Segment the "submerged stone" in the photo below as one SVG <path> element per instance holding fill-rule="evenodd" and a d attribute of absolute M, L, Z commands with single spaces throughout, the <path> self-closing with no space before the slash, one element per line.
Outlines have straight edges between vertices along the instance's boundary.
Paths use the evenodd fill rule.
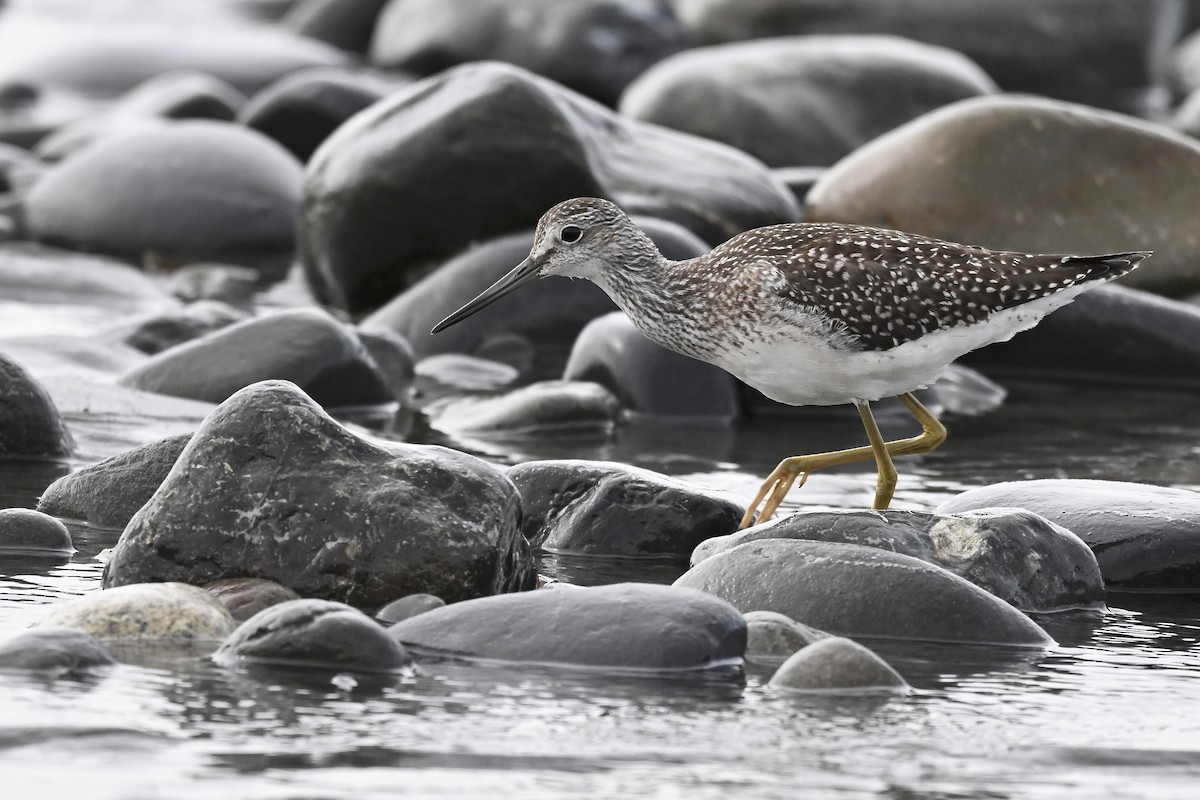
<path fill-rule="evenodd" d="M 381 622 L 393 624 L 446 605 L 442 599 L 436 596 L 424 593 L 415 593 L 390 602 L 378 610 L 374 617 Z"/>
<path fill-rule="evenodd" d="M 770 611 L 758 610 L 744 613 L 748 631 L 746 658 L 786 658 L 801 649 L 827 636 L 828 635 L 795 621 L 783 614 Z"/>
<path fill-rule="evenodd" d="M 202 587 L 226 607 L 235 621 L 243 622 L 266 608 L 285 602 L 300 599 L 295 592 L 273 581 L 260 578 L 230 578 L 212 582 Z"/>
<path fill-rule="evenodd" d="M 35 556 L 43 555 L 53 557 L 68 556 L 76 552 L 70 533 L 64 524 L 54 517 L 38 511 L 20 508 L 0 508 L 0 556 L 8 555 Z"/>
<path fill-rule="evenodd" d="M 828 637 L 804 647 L 781 665 L 769 681 L 770 688 L 792 692 L 835 692 L 842 693 L 887 692 L 903 693 L 909 689 L 908 684 L 899 673 L 871 650 L 849 639 L 841 637 Z"/>
<path fill-rule="evenodd" d="M 73 440 L 49 394 L 21 365 L 0 354 L 0 457 L 41 457 L 62 458 L 70 455 L 73 448 Z"/>
<path fill-rule="evenodd" d="M 114 665 L 116 661 L 106 648 L 91 635 L 82 631 L 66 629 L 38 629 L 24 632 L 0 643 L 0 670 L 36 671 L 40 673 L 73 674 Z"/>

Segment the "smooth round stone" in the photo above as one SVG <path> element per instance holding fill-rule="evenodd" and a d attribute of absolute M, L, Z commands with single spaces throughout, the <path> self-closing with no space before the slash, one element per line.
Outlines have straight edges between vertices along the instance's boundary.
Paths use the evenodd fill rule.
<path fill-rule="evenodd" d="M 57 557 L 75 553 L 71 535 L 65 525 L 53 516 L 37 511 L 20 508 L 0 508 L 0 556 L 7 555 L 35 556 L 42 555 Z"/>
<path fill-rule="evenodd" d="M 250 313 L 221 302 L 211 301 L 199 301 L 178 309 L 162 313 L 141 321 L 121 337 L 124 343 L 144 353 L 152 355 L 214 332 L 249 318 Z"/>
<path fill-rule="evenodd" d="M 392 601 L 379 609 L 375 616 L 379 622 L 391 624 L 398 623 L 410 618 L 446 605 L 442 599 L 436 596 L 424 593 L 416 593 Z"/>
<path fill-rule="evenodd" d="M 0 643 L 0 670 L 19 670 L 65 674 L 85 672 L 117 663 L 110 653 L 91 635 L 82 631 L 66 629 L 62 630 L 47 629 L 26 631 Z"/>
<path fill-rule="evenodd" d="M 298 595 L 292 590 L 273 581 L 259 578 L 230 578 L 217 580 L 202 587 L 224 605 L 236 622 L 243 622 L 266 608 L 285 602 L 299 599 Z"/>
<path fill-rule="evenodd" d="M 651 471 L 612 462 L 572 460 L 531 461 L 509 468 L 507 474 L 521 495 L 523 533 L 532 545 L 553 553 L 606 556 L 667 556 L 686 557 L 702 540 L 734 531 L 745 509 L 731 501 L 688 484 Z"/>
<path fill-rule="evenodd" d="M 488 62 L 460 66 L 403 88 L 348 120 L 314 153 L 308 169 L 300 234 L 305 273 L 319 299 L 357 313 L 378 307 L 380 300 L 413 284 L 415 278 L 475 243 L 533 227 L 547 209 L 566 197 L 608 196 L 630 213 L 665 218 L 684 225 L 706 241 L 721 241 L 747 228 L 793 220 L 799 213 L 793 198 L 760 162 L 734 149 L 625 118 L 557 84 L 510 65 Z M 412 192 L 412 186 L 436 187 L 436 191 Z"/>
<path fill-rule="evenodd" d="M 377 405 L 393 400 L 389 386 L 354 331 L 327 312 L 312 307 L 281 311 L 244 321 L 167 350 L 121 376 L 119 384 L 132 388 L 174 396 L 220 403 L 245 386 L 264 380 L 275 379 L 293 381 L 318 402 L 328 407 Z"/>
<path fill-rule="evenodd" d="M 66 628 L 83 631 L 102 640 L 222 640 L 234 629 L 234 621 L 223 605 L 203 589 L 177 582 L 162 583 L 138 583 L 86 594 L 77 599 L 57 604 L 34 627 L 40 629 Z"/>
<path fill-rule="evenodd" d="M 626 85 L 649 66 L 688 45 L 687 38 L 668 4 L 638 0 L 572 0 L 406 0 L 389 4 L 379 19 L 370 51 L 372 62 L 382 67 L 429 75 L 463 62 L 495 60 L 513 63 L 613 106 Z"/>
<path fill-rule="evenodd" d="M 953 514 L 933 514 L 917 511 L 838 510 L 801 512 L 741 531 L 703 541 L 692 555 L 693 565 L 745 542 L 769 539 L 799 539 L 862 545 L 914 557 L 942 567 L 1022 610 L 1043 612 L 1073 608 L 1104 608 L 1105 583 L 1093 552 L 1075 533 L 1021 508 L 993 508 Z"/>
<path fill-rule="evenodd" d="M 448 434 L 497 436 L 604 433 L 612 430 L 620 411 L 620 403 L 608 390 L 596 383 L 580 381 L 544 381 L 528 385 L 498 396 L 482 397 L 448 398 L 425 407 L 431 427 Z"/>
<path fill-rule="evenodd" d="M 951 572 L 913 557 L 861 545 L 789 539 L 750 541 L 703 560 L 679 578 L 674 585 L 709 592 L 730 602 L 741 611 L 765 610 L 778 612 L 804 624 L 836 635 L 1043 648 L 1053 643 L 1046 633 L 1017 609 Z"/>
<path fill-rule="evenodd" d="M 776 612 L 759 610 L 744 613 L 748 633 L 746 653 L 746 658 L 787 658 L 801 649 L 821 639 L 826 638 L 826 634 L 794 621 L 785 615 Z"/>
<path fill-rule="evenodd" d="M 28 305 L 77 305 L 93 308 L 110 309 L 121 314 L 162 310 L 175 307 L 176 303 L 153 278 L 126 263 L 101 256 L 87 255 L 30 242 L 20 241 L 0 244 L 0 295 L 6 301 Z"/>
<path fill-rule="evenodd" d="M 467 391 L 484 392 L 508 388 L 518 380 L 519 374 L 515 368 L 507 364 L 472 356 L 449 353 L 422 359 L 415 364 L 415 374 L 418 382 Z"/>
<path fill-rule="evenodd" d="M 65 247 L 101 253 L 139 262 L 148 257 L 173 264 L 214 260 L 258 268 L 266 277 L 281 278 L 291 261 L 303 172 L 299 163 L 279 145 L 259 133 L 226 123 L 190 121 L 160 125 L 148 130 L 103 139 L 47 171 L 26 197 L 24 225 L 32 239 Z"/>
<path fill-rule="evenodd" d="M 879 692 L 902 693 L 909 691 L 909 687 L 900 674 L 872 651 L 849 639 L 840 637 L 828 637 L 807 646 L 795 653 L 782 664 L 769 681 L 770 688 L 792 692 L 835 692 L 842 693 Z"/>
<path fill-rule="evenodd" d="M 301 0 L 294 4 L 281 21 L 281 26 L 302 36 L 323 42 L 348 52 L 365 55 L 368 51 L 380 12 L 388 4 L 387 0 Z"/>
<path fill-rule="evenodd" d="M 1200 493 L 1134 483 L 1095 480 L 1047 479 L 1043 480 L 1005 482 L 966 491 L 940 505 L 937 513 L 956 513 L 999 506 L 1022 507 L 1074 532 L 1093 550 L 1108 591 L 1168 592 L 1194 592 L 1200 589 Z"/>
<path fill-rule="evenodd" d="M 105 567 L 104 585 L 115 586 L 151 580 L 181 580 L 202 586 L 219 579 L 253 575 L 278 582 L 302 595 L 375 608 L 405 593 L 428 592 L 452 601 L 532 587 L 535 565 L 519 529 L 519 496 L 499 469 L 479 459 L 441 447 L 392 443 L 380 446 L 351 434 L 291 383 L 267 380 L 239 392 L 209 414 L 151 500 L 131 519 Z"/>
<path fill-rule="evenodd" d="M 69 456 L 73 449 L 73 440 L 56 406 L 43 386 L 18 364 L 0 353 L 0 457 L 38 457 L 61 458 Z"/>
<path fill-rule="evenodd" d="M 998 97 L 964 101 L 935 111 L 866 144 L 830 169 L 807 196 L 807 219 L 889 227 L 994 249 L 1049 253 L 1094 253 L 1154 250 L 1154 257 L 1121 281 L 1126 285 L 1166 294 L 1180 294 L 1200 288 L 1200 238 L 1195 237 L 1194 220 L 1200 205 L 1200 144 L 1163 126 L 1072 104 L 1032 98 Z"/>
<path fill-rule="evenodd" d="M 635 118 L 732 145 L 773 166 L 828 166 L 873 138 L 948 103 L 997 92 L 995 84 L 981 68 L 956 51 L 889 36 L 801 36 L 693 49 L 660 61 L 638 77 L 621 96 L 620 111 Z"/>
<path fill-rule="evenodd" d="M 294 599 L 264 609 L 242 623 L 213 655 L 214 661 L 227 667 L 241 664 L 380 672 L 400 670 L 411 662 L 404 648 L 376 623 L 357 609 L 339 602 L 311 599 Z"/>
<path fill-rule="evenodd" d="M 407 646 L 450 656 L 518 662 L 613 669 L 650 670 L 696 670 L 739 663 L 745 650 L 746 630 L 744 618 L 731 605 L 706 593 L 653 584 L 620 583 L 597 587 L 501 595 L 456 603 L 415 616 L 391 627 L 388 634 Z"/>

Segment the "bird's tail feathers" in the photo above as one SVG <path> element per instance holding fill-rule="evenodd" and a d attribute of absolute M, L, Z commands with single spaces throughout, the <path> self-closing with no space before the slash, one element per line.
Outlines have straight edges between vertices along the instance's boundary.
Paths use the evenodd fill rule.
<path fill-rule="evenodd" d="M 1063 265 L 1082 266 L 1088 271 L 1084 281 L 1102 280 L 1107 281 L 1116 279 L 1136 269 L 1142 260 L 1152 255 L 1152 251 L 1131 251 L 1122 253 L 1115 253 L 1092 256 L 1069 256 L 1063 258 Z"/>

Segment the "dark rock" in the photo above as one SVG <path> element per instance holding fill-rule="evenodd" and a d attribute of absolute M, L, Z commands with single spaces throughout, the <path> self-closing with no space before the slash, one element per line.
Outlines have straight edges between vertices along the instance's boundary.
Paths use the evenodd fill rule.
<path fill-rule="evenodd" d="M 326 600 L 296 599 L 281 603 L 261 611 L 240 625 L 213 656 L 215 661 L 226 666 L 234 666 L 242 663 L 282 666 L 299 666 L 328 669 L 380 672 L 400 670 L 411 662 L 403 647 L 367 616 L 351 606 Z"/>
<path fill-rule="evenodd" d="M 827 170 L 823 167 L 799 166 L 779 168 L 772 170 L 773 175 L 788 188 L 799 203 L 803 205 L 810 190 L 820 179 Z"/>
<path fill-rule="evenodd" d="M 148 444 L 104 460 L 61 478 L 49 486 L 39 500 L 38 510 L 61 518 L 86 521 L 89 525 L 101 528 L 123 529 L 135 512 L 147 502 L 165 478 L 190 439 L 192 434 L 179 434 Z"/>
<path fill-rule="evenodd" d="M 445 602 L 440 598 L 433 595 L 422 593 L 416 593 L 400 598 L 389 603 L 379 609 L 375 616 L 380 622 L 394 624 L 426 612 L 445 606 Z"/>
<path fill-rule="evenodd" d="M 415 360 L 411 345 L 402 337 L 394 332 L 383 330 L 367 331 L 359 329 L 356 334 L 371 358 L 375 363 L 388 386 L 394 398 L 402 404 L 406 404 L 411 397 L 415 380 Z"/>
<path fill-rule="evenodd" d="M 653 584 L 619 583 L 600 587 L 520 593 L 455 603 L 406 620 L 388 629 L 391 636 L 408 646 L 450 655 L 507 661 L 640 670 L 701 669 L 737 663 L 745 651 L 746 629 L 742 616 L 727 603 L 704 593 Z"/>
<path fill-rule="evenodd" d="M 796 622 L 785 615 L 769 611 L 751 611 L 744 614 L 748 632 L 746 658 L 786 658 L 801 649 L 827 636 L 821 632 Z"/>
<path fill-rule="evenodd" d="M 840 510 L 803 512 L 701 543 L 691 557 L 694 564 L 748 541 L 771 539 L 796 539 L 864 545 L 910 556 L 943 567 L 1022 610 L 1043 612 L 1071 608 L 1104 607 L 1104 582 L 1094 556 L 1078 536 L 1038 515 L 1016 508 L 996 508 L 955 514 L 938 515 L 917 511 Z"/>
<path fill-rule="evenodd" d="M 623 312 L 613 312 L 590 322 L 577 337 L 563 375 L 569 380 L 592 381 L 607 387 L 619 400 L 623 407 L 642 414 L 712 422 L 729 423 L 741 418 L 738 381 L 720 368 L 671 351 L 651 341 L 640 332 Z"/>
<path fill-rule="evenodd" d="M 544 212 L 559 201 L 574 196 L 609 196 L 630 212 L 679 221 L 707 241 L 721 241 L 747 228 L 795 219 L 798 213 L 794 200 L 761 163 L 731 148 L 625 118 L 556 84 L 515 67 L 491 62 L 460 66 L 402 89 L 352 118 L 326 141 L 309 163 L 300 236 L 306 274 L 320 299 L 357 312 L 378 307 L 381 300 L 414 283 L 414 277 L 464 250 L 469 244 L 533 227 Z M 420 353 L 420 342 L 408 336 Z"/>
<path fill-rule="evenodd" d="M 1194 236 L 1195 209 L 1200 207 L 1200 145 L 1168 128 L 1088 108 L 1041 99 L 1004 97 L 965 101 L 937 110 L 864 146 L 829 170 L 807 196 L 807 218 L 814 221 L 838 221 L 889 227 L 992 248 L 1031 252 L 1088 254 L 1153 249 L 1153 258 L 1121 281 L 1126 285 L 1168 294 L 1190 292 L 1200 287 L 1200 240 Z"/>
<path fill-rule="evenodd" d="M 250 313 L 221 302 L 211 301 L 199 301 L 179 309 L 163 313 L 136 323 L 130 331 L 121 337 L 124 343 L 142 352 L 153 355 L 181 344 L 217 331 L 248 318 Z"/>
<path fill-rule="evenodd" d="M 1001 4 L 986 0 L 909 0 L 899 13 L 893 0 L 851 0 L 831 4 L 825 0 L 676 0 L 674 9 L 699 41 L 708 43 L 803 34 L 890 34 L 959 50 L 975 61 L 1006 91 L 1045 95 L 1090 104 L 1143 112 L 1162 106 L 1161 84 L 1171 46 L 1179 35 L 1180 14 L 1177 0 L 1155 0 L 1133 4 L 1120 0 L 1073 0 L 1048 3 L 1041 0 L 1010 0 Z"/>
<path fill-rule="evenodd" d="M 281 144 L 302 162 L 306 162 L 321 143 L 347 119 L 385 96 L 395 85 L 374 77 L 345 70 L 320 69 L 301 72 L 288 76 L 254 96 L 238 115 L 239 122 L 268 136 Z"/>
<path fill-rule="evenodd" d="M 849 639 L 838 637 L 828 637 L 812 644 L 797 652 L 781 665 L 768 683 L 773 689 L 795 692 L 906 692 L 910 687 L 896 671 L 875 653 Z"/>
<path fill-rule="evenodd" d="M 48 630 L 27 631 L 0 643 L 0 670 L 23 670 L 72 674 L 84 672 L 116 664 L 115 659 L 96 639 L 87 633 L 75 630 Z"/>
<path fill-rule="evenodd" d="M 76 553 L 71 536 L 65 525 L 54 517 L 37 511 L 20 508 L 0 508 L 0 555 L 43 555 L 55 557 Z"/>
<path fill-rule="evenodd" d="M 212 582 L 202 587 L 226 607 L 235 621 L 243 622 L 266 608 L 282 603 L 300 599 L 295 592 L 275 582 L 259 578 L 231 578 Z"/>
<path fill-rule="evenodd" d="M 495 391 L 509 387 L 520 377 L 518 371 L 507 364 L 465 355 L 445 354 L 422 359 L 415 366 L 415 374 L 420 384 L 477 392 Z"/>
<path fill-rule="evenodd" d="M 890 36 L 803 36 L 693 49 L 659 62 L 636 79 L 621 98 L 620 111 L 632 117 L 729 144 L 775 167 L 830 165 L 868 141 L 923 114 L 950 103 L 996 92 L 996 86 L 984 71 L 957 51 Z"/>
<path fill-rule="evenodd" d="M 533 561 L 518 527 L 519 499 L 513 486 L 498 469 L 478 459 L 439 447 L 391 443 L 386 449 L 352 435 L 291 384 L 272 380 L 243 389 L 215 410 L 203 423 L 155 495 L 130 521 L 105 568 L 106 587 L 148 580 L 185 580 L 202 586 L 220 578 L 267 577 L 305 596 L 338 599 L 361 606 L 376 606 L 411 592 L 430 592 L 451 601 L 529 587 L 533 580 Z"/>
<path fill-rule="evenodd" d="M 569 554 L 686 557 L 702 540 L 734 531 L 745 509 L 726 499 L 651 471 L 616 463 L 578 460 L 529 461 L 509 468 L 508 475 L 521 494 L 524 534 L 533 546 L 552 552 Z"/>
<path fill-rule="evenodd" d="M 51 398 L 43 387 L 17 363 L 0 354 L 0 457 L 41 457 L 62 458 L 70 455 L 73 448 L 72 438 Z"/>
<path fill-rule="evenodd" d="M 525 436 L 535 434 L 567 434 L 576 435 L 588 432 L 609 432 L 613 427 L 620 410 L 619 402 L 607 389 L 595 383 L 578 381 L 545 381 L 528 385 L 498 396 L 449 398 L 425 407 L 431 427 L 448 434 L 496 437 Z"/>
<path fill-rule="evenodd" d="M 942 568 L 912 557 L 860 545 L 787 539 L 767 539 L 738 545 L 701 562 L 675 581 L 675 585 L 709 592 L 728 601 L 742 611 L 773 610 L 812 627 L 840 635 L 1013 646 L 1047 646 L 1053 641 L 1023 613 L 980 588 Z"/>
<path fill-rule="evenodd" d="M 242 388 L 261 380 L 278 379 L 294 382 L 324 406 L 360 406 L 391 402 L 390 388 L 352 328 L 319 309 L 300 308 L 249 319 L 161 353 L 120 378 L 123 386 L 179 397 L 220 402 Z"/>
<path fill-rule="evenodd" d="M 107 254 L 139 262 L 146 258 L 175 263 L 215 260 L 255 267 L 270 277 L 279 278 L 290 264 L 294 245 L 294 230 L 302 176 L 300 165 L 280 146 L 260 134 L 226 123 L 190 121 L 162 125 L 151 130 L 103 139 L 47 171 L 29 193 L 25 205 L 25 224 L 31 238 L 65 247 Z"/>
<path fill-rule="evenodd" d="M 371 48 L 372 62 L 386 68 L 407 70 L 428 76 L 464 62 L 493 60 L 513 63 L 613 106 L 628 83 L 654 63 L 688 45 L 687 37 L 668 4 L 651 0 L 577 0 L 565 3 L 560 0 L 404 0 L 390 3 L 380 17 Z"/>
<path fill-rule="evenodd" d="M 283 27 L 305 37 L 321 41 L 345 51 L 362 55 L 367 53 L 380 14 L 388 0 L 301 0 L 286 14 L 281 23 Z"/>
<path fill-rule="evenodd" d="M 86 594 L 76 599 L 56 604 L 34 627 L 38 629 L 64 628 L 82 631 L 103 640 L 221 640 L 234 630 L 234 621 L 223 605 L 203 589 L 177 582 L 162 583 L 140 583 Z"/>
<path fill-rule="evenodd" d="M 1109 591 L 1192 592 L 1200 591 L 1200 493 L 1133 483 L 1092 480 L 1049 479 L 1000 483 L 963 492 L 939 506 L 938 513 L 953 513 L 996 506 L 1025 508 L 1075 532 L 1093 551 Z"/>

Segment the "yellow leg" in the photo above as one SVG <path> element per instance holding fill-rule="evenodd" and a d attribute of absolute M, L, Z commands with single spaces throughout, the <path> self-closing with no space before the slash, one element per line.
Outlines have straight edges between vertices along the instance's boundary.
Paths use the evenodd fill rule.
<path fill-rule="evenodd" d="M 769 520 L 798 478 L 802 486 L 810 473 L 816 470 L 875 458 L 879 467 L 879 477 L 874 508 L 888 508 L 896 480 L 896 471 L 891 462 L 891 457 L 929 452 L 941 445 L 946 439 L 946 428 L 910 393 L 904 393 L 898 398 L 921 424 L 924 432 L 915 437 L 885 442 L 866 402 L 857 404 L 872 445 L 831 452 L 791 457 L 783 460 L 766 479 L 743 517 L 740 527 L 747 528 L 755 521 L 755 511 L 765 502 L 756 522 L 762 523 Z"/>

